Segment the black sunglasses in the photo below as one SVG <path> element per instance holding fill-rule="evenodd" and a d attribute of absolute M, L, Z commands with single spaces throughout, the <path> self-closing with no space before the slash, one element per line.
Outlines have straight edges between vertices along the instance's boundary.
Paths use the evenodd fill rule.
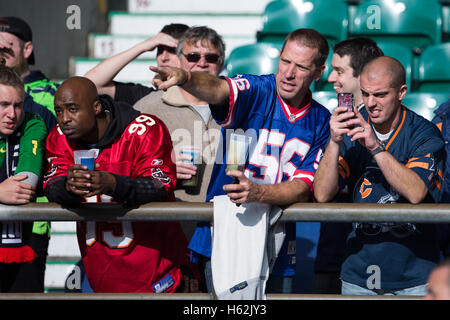
<path fill-rule="evenodd" d="M 164 51 L 168 51 L 167 52 L 172 54 L 176 54 L 176 49 L 175 47 L 171 47 L 163 45 L 159 45 L 157 48 L 157 55 L 159 55 L 163 53 Z"/>
<path fill-rule="evenodd" d="M 190 53 L 186 54 L 182 53 L 185 58 L 186 58 L 188 62 L 194 63 L 198 62 L 201 58 L 203 56 L 208 63 L 217 63 L 220 57 L 216 54 L 204 54 L 204 55 L 197 53 Z"/>
<path fill-rule="evenodd" d="M 415 233 L 415 232 L 419 232 L 414 224 L 410 223 L 356 223 L 356 230 L 367 236 L 374 236 L 379 234 L 383 232 L 389 232 L 393 235 L 398 238 L 404 238 Z"/>

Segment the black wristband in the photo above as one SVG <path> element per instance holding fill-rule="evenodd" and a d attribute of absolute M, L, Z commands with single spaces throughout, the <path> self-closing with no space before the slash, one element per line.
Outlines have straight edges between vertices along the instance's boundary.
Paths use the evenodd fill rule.
<path fill-rule="evenodd" d="M 379 153 L 382 152 L 386 151 L 384 143 L 379 141 L 378 144 L 378 145 L 374 150 L 370 151 L 371 155 L 374 156 Z"/>

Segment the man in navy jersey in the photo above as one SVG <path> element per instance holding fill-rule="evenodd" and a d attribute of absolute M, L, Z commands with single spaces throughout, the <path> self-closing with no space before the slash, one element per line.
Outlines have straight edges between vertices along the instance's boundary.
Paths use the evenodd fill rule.
<path fill-rule="evenodd" d="M 328 82 L 333 83 L 333 87 L 337 94 L 342 93 L 353 93 L 353 105 L 359 109 L 364 106 L 362 95 L 360 88 L 360 75 L 365 65 L 373 59 L 383 55 L 382 51 L 373 40 L 362 37 L 358 37 L 344 40 L 338 43 L 333 46 L 333 54 L 331 64 L 332 70 L 328 78 Z M 320 234 L 314 269 L 314 293 L 331 294 L 337 294 L 341 292 L 341 288 L 340 271 L 345 249 L 347 236 L 352 228 L 351 223 L 322 222 L 320 225 Z M 336 198 L 336 202 L 348 202 L 347 195 L 343 193 L 340 198 Z"/>
<path fill-rule="evenodd" d="M 408 109 L 401 103 L 408 89 L 405 83 L 405 71 L 400 62 L 390 57 L 379 57 L 366 64 L 360 78 L 360 84 L 365 108 L 351 112 L 346 111 L 344 107 L 336 107 L 330 119 L 330 140 L 319 166 L 314 183 L 314 196 L 318 202 L 331 202 L 340 190 L 348 192 L 351 200 L 355 203 L 405 203 L 438 202 L 440 193 L 444 155 L 443 140 L 439 130 L 430 122 Z M 342 294 L 368 294 L 425 295 L 427 278 L 439 259 L 439 249 L 435 224 L 396 223 L 355 223 L 347 241 L 346 256 L 341 269 Z"/>
<path fill-rule="evenodd" d="M 173 85 L 180 85 L 187 91 L 208 102 L 214 118 L 222 127 L 221 146 L 223 152 L 218 152 L 207 194 L 207 201 L 219 195 L 227 194 L 233 203 L 259 202 L 285 206 L 299 201 L 311 201 L 311 189 L 316 169 L 329 134 L 329 113 L 327 109 L 312 99 L 310 88 L 312 81 L 319 79 L 324 70 L 324 63 L 328 55 L 329 49 L 327 42 L 321 34 L 311 29 L 298 29 L 288 35 L 280 52 L 277 74 L 259 76 L 242 74 L 232 78 L 218 78 L 206 73 L 190 72 L 176 68 L 151 68 L 162 77 L 153 81 L 161 89 L 165 89 Z M 286 225 L 286 239 L 267 283 L 267 292 L 291 292 L 295 270 L 295 222 Z M 227 137 L 232 131 L 240 131 L 253 138 L 249 152 L 249 158 L 244 171 L 231 170 L 226 173 Z M 197 229 L 190 244 L 192 250 L 207 257 L 211 257 L 211 236 L 209 226 L 205 224 Z"/>

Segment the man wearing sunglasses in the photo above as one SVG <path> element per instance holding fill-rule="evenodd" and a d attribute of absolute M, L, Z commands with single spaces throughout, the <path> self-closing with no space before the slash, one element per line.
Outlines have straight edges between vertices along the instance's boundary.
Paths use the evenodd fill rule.
<path fill-rule="evenodd" d="M 120 71 L 127 65 L 143 53 L 157 49 L 156 60 L 158 66 L 179 66 L 179 60 L 176 51 L 178 40 L 188 28 L 188 25 L 174 23 L 164 26 L 158 34 L 137 44 L 131 48 L 106 59 L 86 73 L 85 76 L 95 83 L 98 90 L 99 94 L 107 94 L 115 100 L 129 103 L 132 105 L 137 101 L 154 90 L 154 88 L 134 83 L 122 83 L 113 80 Z"/>
<path fill-rule="evenodd" d="M 403 105 L 402 100 L 408 91 L 405 82 L 405 70 L 399 61 L 391 57 L 383 56 L 372 60 L 364 67 L 360 77 L 360 86 L 364 105 L 363 109 L 354 108 L 352 113 L 344 107 L 337 107 L 332 114 L 330 121 L 331 136 L 323 157 L 317 170 L 314 185 L 314 196 L 318 202 L 332 201 L 339 191 L 347 191 L 352 203 L 433 203 L 439 200 L 441 187 L 444 155 L 444 143 L 438 128 Z M 427 278 L 440 257 L 435 224 L 418 224 L 397 221 L 373 223 L 354 223 L 352 231 L 348 237 L 345 258 L 341 268 L 342 293 L 350 295 L 378 295 L 382 294 L 407 295 L 425 295 Z"/>
<path fill-rule="evenodd" d="M 227 131 L 234 130 L 255 133 L 245 171 L 231 170 L 226 174 L 226 161 L 217 158 L 208 190 L 207 202 L 217 196 L 227 194 L 232 202 L 238 204 L 253 202 L 259 202 L 277 205 L 288 205 L 293 203 L 311 200 L 311 189 L 315 171 L 329 135 L 329 111 L 324 107 L 312 99 L 309 88 L 312 82 L 319 79 L 325 68 L 324 64 L 329 52 L 328 42 L 320 33 L 311 29 L 298 29 L 288 35 L 279 56 L 277 75 L 238 75 L 233 78 L 219 78 L 203 73 L 174 68 L 151 68 L 161 76 L 154 79 L 154 84 L 163 89 L 176 85 L 210 103 L 210 108 L 213 116 L 223 129 L 221 138 L 223 159 L 227 159 Z M 286 224 L 286 239 L 267 283 L 268 292 L 292 293 L 295 268 L 295 223 Z M 211 235 L 209 226 L 198 227 L 189 247 L 207 257 L 211 257 Z"/>

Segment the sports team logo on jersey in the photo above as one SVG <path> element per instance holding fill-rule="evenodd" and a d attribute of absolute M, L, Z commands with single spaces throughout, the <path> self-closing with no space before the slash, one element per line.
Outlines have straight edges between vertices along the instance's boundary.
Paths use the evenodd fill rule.
<path fill-rule="evenodd" d="M 163 160 L 161 159 L 154 159 L 153 161 L 152 159 L 151 165 L 163 165 Z"/>
<path fill-rule="evenodd" d="M 59 166 L 52 163 L 52 161 L 57 157 L 50 157 L 46 160 L 50 163 L 51 163 L 51 167 L 45 175 L 44 173 L 43 179 L 46 180 L 53 176 L 57 171 L 58 167 Z"/>
<path fill-rule="evenodd" d="M 368 197 L 372 191 L 372 185 L 368 179 L 364 178 L 363 182 L 360 187 L 360 192 L 361 196 L 363 199 Z"/>
<path fill-rule="evenodd" d="M 380 169 L 377 167 L 367 167 L 367 168 L 364 174 L 358 181 L 355 186 L 360 186 L 355 188 L 353 194 L 353 198 L 354 202 L 369 203 L 397 203 L 399 198 L 398 192 L 388 183 Z"/>
<path fill-rule="evenodd" d="M 162 183 L 166 184 L 170 184 L 171 180 L 160 168 L 152 168 L 152 177 L 157 179 L 161 181 Z"/>

